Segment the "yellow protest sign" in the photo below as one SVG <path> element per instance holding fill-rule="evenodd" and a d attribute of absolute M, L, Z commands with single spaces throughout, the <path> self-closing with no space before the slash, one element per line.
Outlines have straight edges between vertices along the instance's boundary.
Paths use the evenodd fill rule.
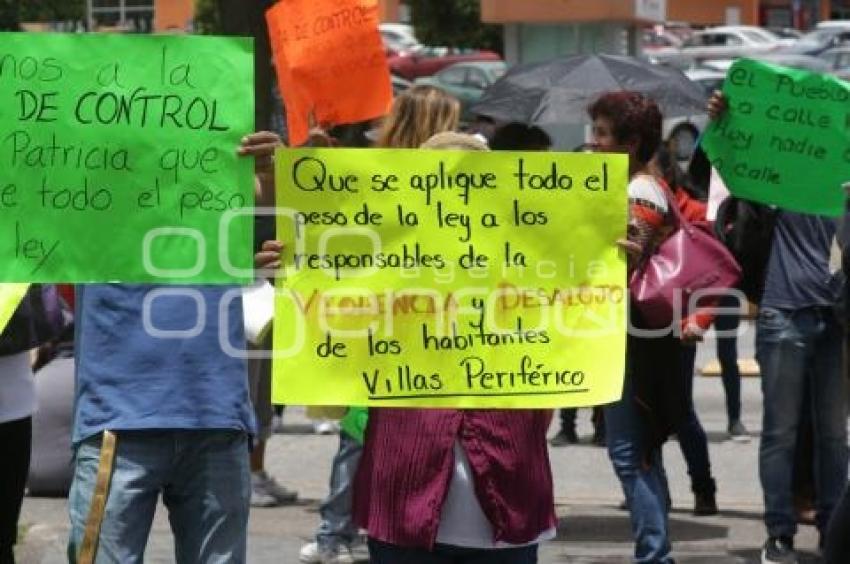
<path fill-rule="evenodd" d="M 11 318 L 29 288 L 29 283 L 6 283 L 0 285 L 0 333 L 5 329 Z"/>
<path fill-rule="evenodd" d="M 275 298 L 274 365 L 274 401 L 293 404 L 530 408 L 603 404 L 620 398 L 624 368 L 626 325 L 626 266 L 615 240 L 625 236 L 627 217 L 627 157 L 620 155 L 565 153 L 480 152 L 372 149 L 281 149 L 276 156 L 278 237 L 286 244 Z"/>

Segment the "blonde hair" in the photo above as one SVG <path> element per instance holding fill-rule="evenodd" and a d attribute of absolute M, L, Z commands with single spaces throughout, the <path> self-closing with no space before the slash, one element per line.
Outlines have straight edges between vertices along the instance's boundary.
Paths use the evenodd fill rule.
<path fill-rule="evenodd" d="M 471 151 L 488 151 L 489 149 L 486 143 L 476 136 L 468 134 L 452 132 L 442 132 L 434 135 L 421 145 L 422 149 L 462 150 Z"/>
<path fill-rule="evenodd" d="M 416 148 L 436 133 L 455 130 L 458 126 L 460 115 L 460 104 L 458 100 L 441 89 L 428 85 L 416 85 L 402 93 L 394 102 L 388 115 L 383 124 L 377 146 L 396 148 Z"/>

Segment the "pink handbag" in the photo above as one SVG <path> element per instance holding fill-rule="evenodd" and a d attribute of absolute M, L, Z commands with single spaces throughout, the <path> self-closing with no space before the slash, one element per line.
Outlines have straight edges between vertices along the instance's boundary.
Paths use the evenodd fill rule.
<path fill-rule="evenodd" d="M 709 297 L 715 289 L 720 292 L 736 285 L 741 275 L 741 269 L 731 252 L 707 230 L 692 224 L 684 218 L 669 190 L 662 187 L 674 217 L 674 231 L 634 270 L 629 284 L 632 303 L 640 313 L 647 328 L 658 329 L 670 327 L 674 320 L 678 323 L 690 313 L 691 297 L 695 292 L 700 291 L 701 296 Z"/>

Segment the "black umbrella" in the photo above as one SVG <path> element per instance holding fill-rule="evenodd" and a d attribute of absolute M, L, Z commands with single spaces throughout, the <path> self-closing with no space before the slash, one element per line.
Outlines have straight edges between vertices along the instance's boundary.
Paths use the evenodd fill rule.
<path fill-rule="evenodd" d="M 705 113 L 706 97 L 702 89 L 677 69 L 652 64 L 633 57 L 605 55 L 578 55 L 545 62 L 520 65 L 514 67 L 487 89 L 480 100 L 472 108 L 472 112 L 501 122 L 518 121 L 545 127 L 584 123 L 588 121 L 586 108 L 601 93 L 614 90 L 628 90 L 640 92 L 655 100 L 658 104 L 665 118 Z"/>

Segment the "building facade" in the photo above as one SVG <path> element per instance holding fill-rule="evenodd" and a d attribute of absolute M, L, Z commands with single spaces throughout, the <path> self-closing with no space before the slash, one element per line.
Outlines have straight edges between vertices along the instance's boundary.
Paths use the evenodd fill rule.
<path fill-rule="evenodd" d="M 850 0 L 595 0 L 591 2 L 584 0 L 524 0 L 520 2 L 509 0 L 480 0 L 482 21 L 488 23 L 503 24 L 505 37 L 505 59 L 510 63 L 530 62 L 562 55 L 593 52 L 635 55 L 638 50 L 636 39 L 641 28 L 652 23 L 667 21 L 685 22 L 698 27 L 721 25 L 758 25 L 804 29 L 812 28 L 818 21 L 834 18 L 850 18 Z"/>

